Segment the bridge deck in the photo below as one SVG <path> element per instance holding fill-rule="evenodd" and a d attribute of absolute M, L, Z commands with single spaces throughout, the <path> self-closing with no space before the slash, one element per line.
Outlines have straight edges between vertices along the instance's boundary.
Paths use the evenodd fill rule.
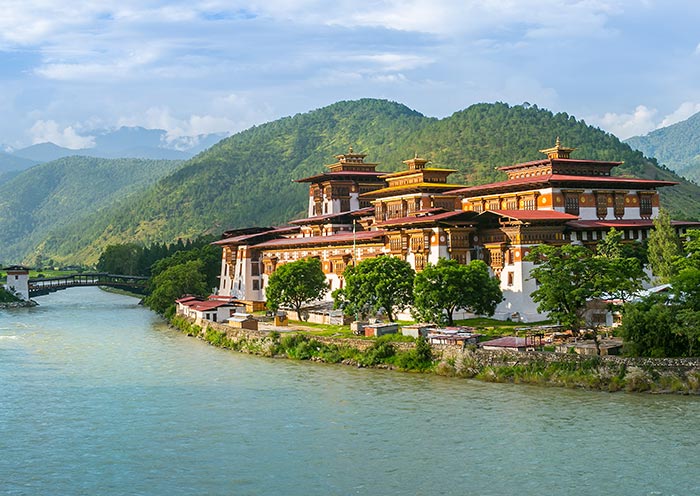
<path fill-rule="evenodd" d="M 56 291 L 73 287 L 90 286 L 107 286 L 135 290 L 139 292 L 145 291 L 148 277 L 102 273 L 81 273 L 72 275 L 47 278 L 38 278 L 30 279 L 28 283 L 30 297 L 44 295 Z"/>

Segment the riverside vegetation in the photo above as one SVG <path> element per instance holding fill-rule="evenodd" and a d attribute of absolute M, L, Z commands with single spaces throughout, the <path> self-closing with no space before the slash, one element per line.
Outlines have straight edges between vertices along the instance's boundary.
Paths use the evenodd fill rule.
<path fill-rule="evenodd" d="M 413 339 L 400 336 L 390 335 L 374 339 L 340 339 L 303 333 L 255 332 L 226 329 L 223 325 L 211 324 L 203 327 L 182 316 L 175 316 L 170 321 L 173 326 L 188 335 L 199 338 L 215 346 L 240 352 L 274 358 L 287 358 L 297 360 L 309 360 L 326 363 L 400 370 L 400 371 L 431 373 L 444 376 L 475 379 L 490 382 L 504 382 L 609 391 L 691 394 L 700 394 L 700 361 L 696 359 L 643 359 L 612 357 L 585 357 L 569 354 L 488 352 L 471 348 L 462 350 L 442 347 L 431 347 L 424 338 Z"/>

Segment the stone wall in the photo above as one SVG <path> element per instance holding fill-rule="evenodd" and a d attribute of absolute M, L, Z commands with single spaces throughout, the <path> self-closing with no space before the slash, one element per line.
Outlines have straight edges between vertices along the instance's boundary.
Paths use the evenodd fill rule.
<path fill-rule="evenodd" d="M 700 368 L 700 357 L 690 358 L 646 358 L 624 357 L 609 355 L 600 356 L 580 355 L 572 353 L 560 353 L 531 351 L 525 352 L 476 350 L 472 351 L 463 350 L 459 347 L 444 345 L 433 345 L 434 354 L 444 360 L 457 359 L 467 353 L 480 362 L 480 365 L 523 365 L 534 362 L 559 363 L 586 363 L 593 359 L 600 360 L 600 363 L 611 367 L 618 367 L 622 366 L 661 370 L 686 371 Z"/>
<path fill-rule="evenodd" d="M 588 363 L 592 360 L 599 360 L 601 364 L 613 368 L 618 368 L 623 365 L 627 367 L 635 367 L 660 371 L 676 371 L 684 373 L 691 370 L 700 370 L 700 357 L 690 358 L 640 358 L 613 356 L 586 356 L 570 353 L 560 353 L 531 351 L 527 352 L 476 350 L 465 350 L 458 346 L 444 345 L 433 345 L 434 356 L 439 360 L 456 360 L 467 354 L 481 366 L 518 365 L 525 365 L 536 362 L 557 363 Z M 207 327 L 226 333 L 226 337 L 234 341 L 245 340 L 257 340 L 262 341 L 269 337 L 270 332 L 263 330 L 250 330 L 233 328 L 225 324 L 204 321 L 201 326 L 204 332 Z M 345 338 L 318 336 L 312 338 L 324 344 L 350 347 L 363 351 L 373 345 L 375 339 Z M 400 351 L 407 351 L 415 347 L 414 342 L 393 342 L 395 348 Z"/>

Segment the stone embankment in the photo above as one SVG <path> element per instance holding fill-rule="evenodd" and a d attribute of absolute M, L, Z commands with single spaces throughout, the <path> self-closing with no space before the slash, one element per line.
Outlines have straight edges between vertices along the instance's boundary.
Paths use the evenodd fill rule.
<path fill-rule="evenodd" d="M 206 340 L 215 345 L 253 354 L 325 361 L 334 358 L 333 363 L 338 363 L 405 370 L 431 371 L 440 375 L 478 379 L 491 382 L 507 382 L 614 391 L 691 394 L 700 394 L 700 358 L 641 358 L 610 356 L 584 356 L 570 353 L 497 351 L 470 349 L 446 345 L 432 345 L 432 366 L 429 360 L 427 367 L 419 363 L 416 368 L 406 365 L 417 362 L 395 360 L 399 356 L 415 352 L 417 347 L 415 342 L 390 342 L 394 354 L 378 355 L 377 340 L 339 337 L 313 336 L 313 349 L 307 346 L 303 355 L 279 346 L 285 342 L 283 336 L 292 336 L 296 333 L 285 327 L 281 333 L 272 327 L 257 331 L 233 328 L 227 325 L 206 321 L 197 326 L 191 319 L 179 317 L 182 321 L 173 323 L 184 332 Z M 354 358 L 338 360 L 338 349 L 355 351 Z"/>

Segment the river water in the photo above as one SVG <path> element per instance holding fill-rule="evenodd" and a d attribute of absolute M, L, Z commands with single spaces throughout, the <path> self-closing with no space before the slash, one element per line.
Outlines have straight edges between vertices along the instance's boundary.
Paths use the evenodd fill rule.
<path fill-rule="evenodd" d="M 0 494 L 7 495 L 522 495 L 700 495 L 700 399 L 691 397 L 615 394 L 502 384 L 254 357 L 218 349 L 173 331 L 134 299 L 89 288 L 77 288 L 38 298 L 39 308 L 0 311 Z"/>

